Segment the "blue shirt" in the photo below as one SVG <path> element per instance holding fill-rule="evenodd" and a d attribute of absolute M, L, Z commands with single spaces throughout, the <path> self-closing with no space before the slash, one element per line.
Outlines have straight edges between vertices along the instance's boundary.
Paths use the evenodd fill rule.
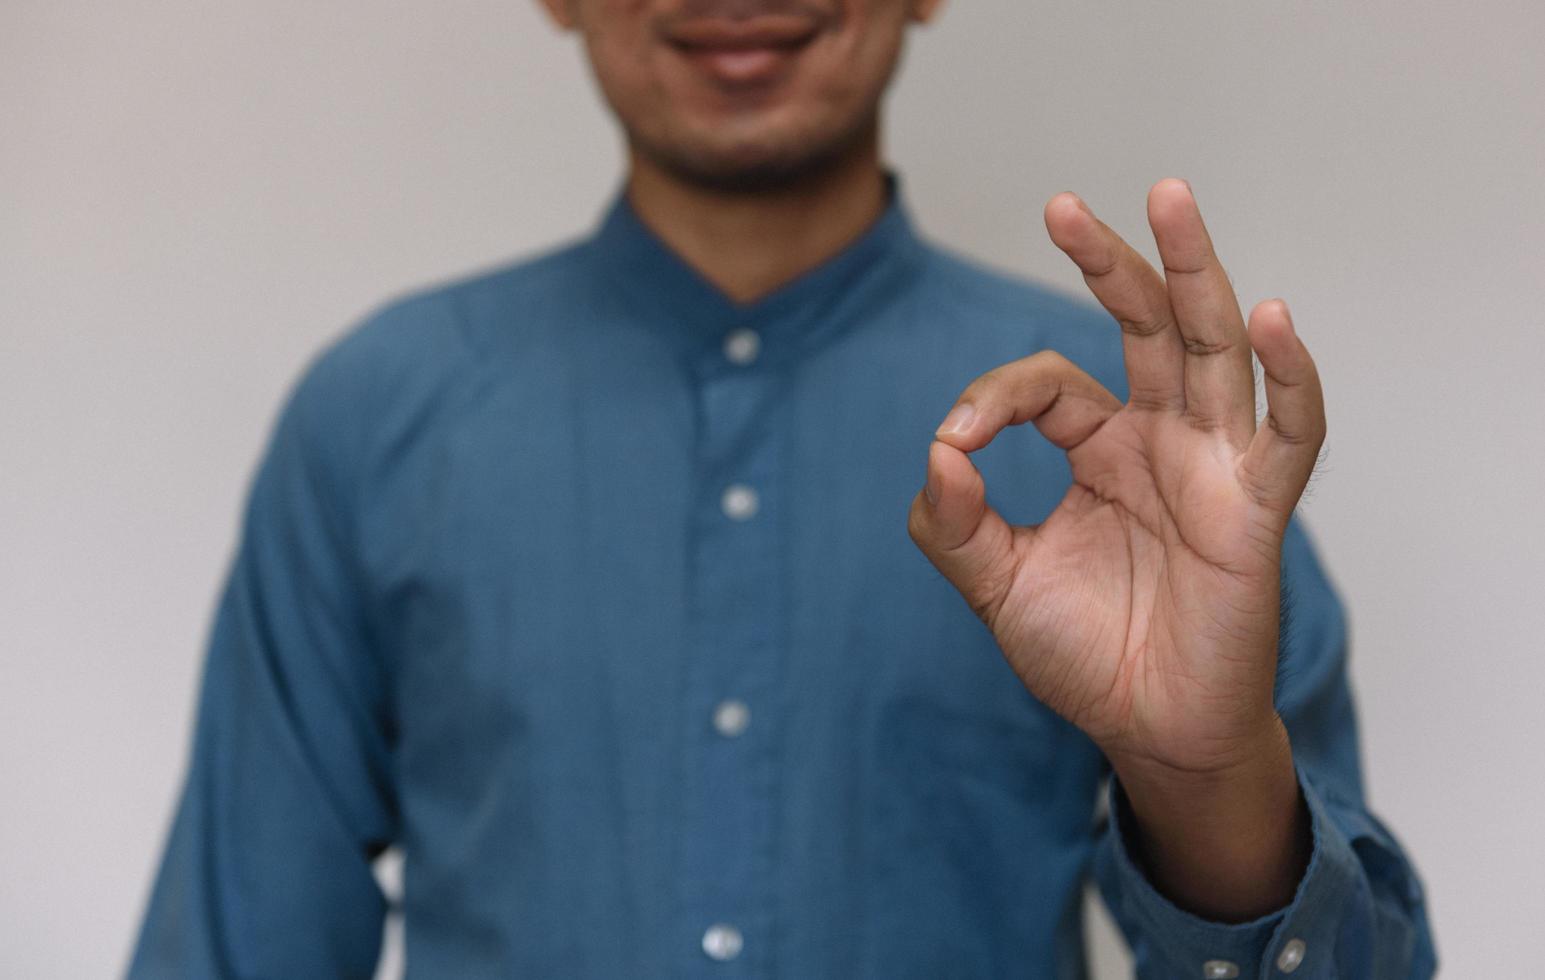
<path fill-rule="evenodd" d="M 667 249 L 618 195 L 593 235 L 545 255 L 421 290 L 386 304 L 325 347 L 290 392 L 249 490 L 240 538 L 210 635 L 189 771 L 129 974 L 133 977 L 368 977 L 378 956 L 386 903 L 371 862 L 387 846 L 401 847 L 407 974 L 425 978 L 1070 978 L 1084 975 L 1080 888 L 1091 872 L 1150 978 L 1281 976 L 1425 978 L 1435 963 L 1418 879 L 1393 836 L 1363 805 L 1342 609 L 1296 522 L 1286 541 L 1287 624 L 1276 701 L 1291 734 L 1314 835 L 1313 858 L 1290 906 L 1248 924 L 1210 923 L 1170 904 L 1149 882 L 1128 846 L 1131 812 L 1094 745 L 1028 694 L 967 604 L 911 543 L 905 526 L 933 430 L 962 388 L 984 370 L 1047 347 L 1063 352 L 1124 398 L 1119 329 L 1098 307 L 995 274 L 929 244 L 914 232 L 893 184 L 884 216 L 838 255 L 756 303 L 734 304 Z M 1040 521 L 1060 499 L 1070 476 L 1061 454 L 1025 425 L 975 455 L 995 506 L 1014 523 Z"/>

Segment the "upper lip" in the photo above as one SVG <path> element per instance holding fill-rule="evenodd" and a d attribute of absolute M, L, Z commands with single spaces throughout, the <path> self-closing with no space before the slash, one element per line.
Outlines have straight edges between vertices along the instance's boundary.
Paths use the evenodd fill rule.
<path fill-rule="evenodd" d="M 668 26 L 664 34 L 670 42 L 681 47 L 695 49 L 740 50 L 798 46 L 811 38 L 820 28 L 820 24 L 808 16 L 784 14 L 763 14 L 746 18 L 701 17 L 680 20 Z"/>

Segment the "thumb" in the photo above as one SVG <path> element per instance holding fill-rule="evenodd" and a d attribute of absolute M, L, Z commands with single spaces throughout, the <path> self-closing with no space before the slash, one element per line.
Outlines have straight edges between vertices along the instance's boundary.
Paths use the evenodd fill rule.
<path fill-rule="evenodd" d="M 985 500 L 985 483 L 966 453 L 937 439 L 929 447 L 925 488 L 914 499 L 909 516 L 908 532 L 921 551 L 959 591 L 979 617 L 990 626 L 1013 578 L 1014 530 Z"/>

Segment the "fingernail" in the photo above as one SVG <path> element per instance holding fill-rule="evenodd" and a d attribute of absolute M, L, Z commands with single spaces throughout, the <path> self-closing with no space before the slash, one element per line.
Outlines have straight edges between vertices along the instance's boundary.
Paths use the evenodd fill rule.
<path fill-rule="evenodd" d="M 932 464 L 932 453 L 930 452 L 924 491 L 926 497 L 931 507 L 937 505 L 939 493 L 939 479 Z"/>
<path fill-rule="evenodd" d="M 960 434 L 968 430 L 975 415 L 973 405 L 966 403 L 960 403 L 953 407 L 941 423 L 936 431 L 936 435 Z"/>

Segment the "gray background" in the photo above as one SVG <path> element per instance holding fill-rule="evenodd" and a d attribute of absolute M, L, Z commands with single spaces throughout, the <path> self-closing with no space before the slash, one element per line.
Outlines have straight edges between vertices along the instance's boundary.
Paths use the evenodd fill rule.
<path fill-rule="evenodd" d="M 619 174 L 620 148 L 571 40 L 554 34 L 529 0 L 258 2 L 2 0 L 0 33 L 0 977 L 109 976 L 125 957 L 182 772 L 201 652 L 246 485 L 280 399 L 308 356 L 370 307 L 403 289 L 515 257 L 588 228 Z M 1538 339 L 1545 325 L 1545 129 L 1539 0 L 1142 3 L 959 0 L 915 40 L 892 104 L 889 146 L 921 226 L 995 264 L 1081 290 L 1076 274 L 1043 236 L 1040 206 L 1055 191 L 1074 188 L 1151 255 L 1142 216 L 1145 189 L 1165 174 L 1190 178 L 1244 303 L 1285 294 L 1325 377 L 1331 422 L 1328 457 L 1304 510 L 1351 609 L 1371 800 L 1420 860 L 1447 976 L 1521 976 L 1538 970 L 1538 929 L 1545 918 L 1541 690 L 1545 619 Z M 1122 975 L 1110 933 L 1095 928 L 1100 976 Z"/>

